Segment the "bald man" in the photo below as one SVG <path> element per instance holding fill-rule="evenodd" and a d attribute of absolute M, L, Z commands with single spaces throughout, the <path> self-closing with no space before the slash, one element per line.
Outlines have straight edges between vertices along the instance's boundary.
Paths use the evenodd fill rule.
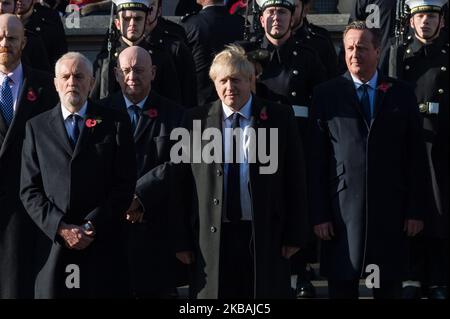
<path fill-rule="evenodd" d="M 176 260 L 171 247 L 171 238 L 168 226 L 169 198 L 168 176 L 170 165 L 168 164 L 172 143 L 169 137 L 172 129 L 179 126 L 182 115 L 182 107 L 159 95 L 153 91 L 151 84 L 156 72 L 151 57 L 147 51 L 137 46 L 132 46 L 127 48 L 120 53 L 115 71 L 116 79 L 121 87 L 120 91 L 100 101 L 104 105 L 127 112 L 134 132 L 134 140 L 136 147 L 136 156 L 138 179 L 133 203 L 128 210 L 123 212 L 124 230 L 127 238 L 130 273 L 130 292 L 132 296 L 140 298 L 170 298 L 175 290 L 175 272 Z"/>
<path fill-rule="evenodd" d="M 21 64 L 21 57 L 25 42 L 23 25 L 17 17 L 11 14 L 0 14 L 0 21 L 0 181 L 0 299 L 7 298 L 33 298 L 32 255 L 34 251 L 34 236 L 35 226 L 25 211 L 19 197 L 20 172 L 22 144 L 26 121 L 38 114 L 54 106 L 57 100 L 56 92 L 53 86 L 51 76 Z"/>

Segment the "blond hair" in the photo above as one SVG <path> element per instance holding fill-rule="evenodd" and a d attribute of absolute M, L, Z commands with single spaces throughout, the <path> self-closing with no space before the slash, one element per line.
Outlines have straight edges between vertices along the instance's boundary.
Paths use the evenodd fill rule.
<path fill-rule="evenodd" d="M 238 45 L 233 44 L 227 46 L 224 50 L 218 53 L 215 57 L 210 68 L 209 73 L 210 78 L 214 81 L 218 77 L 219 72 L 228 71 L 227 74 L 240 74 L 246 77 L 251 78 L 255 72 L 254 65 L 247 59 L 245 51 L 242 47 Z"/>

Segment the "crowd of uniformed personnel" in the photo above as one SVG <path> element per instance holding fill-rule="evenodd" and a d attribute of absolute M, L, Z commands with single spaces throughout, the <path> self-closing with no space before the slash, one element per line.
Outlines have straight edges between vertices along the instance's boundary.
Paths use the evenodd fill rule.
<path fill-rule="evenodd" d="M 243 48 L 247 58 L 255 67 L 255 81 L 252 94 L 270 101 L 291 106 L 308 161 L 316 161 L 309 157 L 311 123 L 310 116 L 316 87 L 340 75 L 339 59 L 328 31 L 308 21 L 307 16 L 312 0 L 255 0 L 260 10 L 251 23 L 244 10 L 229 10 L 236 1 L 197 0 L 196 8 L 182 9 L 189 1 L 180 1 L 177 10 L 198 10 L 182 17 L 179 24 L 162 17 L 163 0 L 116 0 L 113 23 L 93 64 L 94 81 L 88 97 L 107 107 L 127 108 L 135 134 L 138 181 L 128 220 L 132 220 L 126 230 L 127 259 L 131 270 L 127 286 L 127 296 L 138 298 L 176 298 L 176 286 L 190 282 L 186 262 L 172 254 L 173 237 L 168 235 L 173 221 L 167 218 L 143 216 L 133 216 L 133 211 L 151 211 L 154 204 L 159 214 L 167 214 L 167 208 L 159 202 L 171 201 L 163 191 L 160 195 L 148 194 L 147 188 L 154 190 L 154 181 L 164 181 L 163 175 L 168 173 L 160 168 L 169 160 L 167 139 L 170 129 L 180 125 L 184 110 L 216 101 L 219 93 L 210 77 L 210 68 L 215 55 L 233 43 Z M 448 272 L 448 82 L 448 33 L 445 25 L 444 0 L 408 0 L 411 20 L 404 26 L 404 42 L 396 42 L 391 25 L 395 21 L 384 22 L 382 33 L 378 73 L 409 83 L 414 89 L 425 142 L 429 177 L 421 187 L 427 200 L 423 231 L 409 239 L 407 270 L 402 278 L 403 298 L 416 298 L 424 294 L 431 298 L 447 298 Z M 22 288 L 31 284 L 19 276 L 21 272 L 31 272 L 17 250 L 22 248 L 16 233 L 24 221 L 10 217 L 16 214 L 27 214 L 19 199 L 19 186 L 8 190 L 6 167 L 10 161 L 7 149 L 13 122 L 9 122 L 5 105 L 0 114 L 0 298 L 33 298 L 38 290 Z M 0 14 L 14 14 L 22 21 L 26 39 L 21 55 L 22 64 L 51 74 L 55 74 L 55 62 L 69 50 L 60 16 L 54 4 L 29 0 L 0 0 Z M 323 225 L 323 221 L 310 225 L 306 244 L 291 260 L 291 273 L 297 275 L 297 298 L 310 298 L 316 295 L 309 264 L 317 261 L 318 242 L 313 233 L 323 240 L 314 226 Z M 148 74 L 149 89 L 144 99 L 126 93 L 125 76 L 131 72 Z M 155 107 L 167 107 L 170 120 L 168 126 L 149 126 L 140 119 Z M 126 60 L 131 48 L 138 46 L 151 54 L 148 65 L 138 70 L 136 61 Z M 381 1 L 357 1 L 353 16 L 370 4 L 377 4 Z M 7 47 L 7 35 L 0 25 L 0 49 Z M 36 92 L 31 89 L 25 97 L 34 102 Z M 158 156 L 139 151 L 151 146 Z M 2 85 L 0 104 L 7 99 Z M 123 68 L 127 64 L 136 66 L 131 71 Z M 135 56 L 147 61 L 139 50 Z M 1 79 L 11 76 L 2 70 Z M 13 96 L 15 106 L 18 98 L 16 92 Z M 139 105 L 140 109 L 134 110 L 128 107 Z M 344 293 L 333 296 L 352 297 Z M 168 186 L 161 182 L 161 190 Z M 158 176 L 150 180 L 149 174 Z M 59 294 L 40 295 L 53 297 Z M 331 135 L 330 143 L 336 142 Z"/>

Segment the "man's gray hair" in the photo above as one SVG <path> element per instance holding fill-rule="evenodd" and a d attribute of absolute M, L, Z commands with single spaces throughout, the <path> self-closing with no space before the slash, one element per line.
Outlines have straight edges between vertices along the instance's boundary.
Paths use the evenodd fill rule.
<path fill-rule="evenodd" d="M 58 59 L 55 65 L 55 74 L 56 76 L 59 72 L 60 67 L 61 63 L 65 60 L 78 60 L 85 64 L 88 70 L 90 75 L 93 77 L 93 66 L 91 62 L 87 57 L 82 54 L 78 52 L 73 52 L 73 51 L 65 54 Z"/>

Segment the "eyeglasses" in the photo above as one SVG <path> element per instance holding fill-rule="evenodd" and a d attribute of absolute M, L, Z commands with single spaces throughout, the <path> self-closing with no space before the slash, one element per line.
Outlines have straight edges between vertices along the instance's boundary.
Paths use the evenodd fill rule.
<path fill-rule="evenodd" d="M 120 68 L 119 70 L 126 76 L 133 72 L 137 75 L 142 75 L 145 71 L 145 69 L 143 68 L 136 67 L 132 68 Z"/>

